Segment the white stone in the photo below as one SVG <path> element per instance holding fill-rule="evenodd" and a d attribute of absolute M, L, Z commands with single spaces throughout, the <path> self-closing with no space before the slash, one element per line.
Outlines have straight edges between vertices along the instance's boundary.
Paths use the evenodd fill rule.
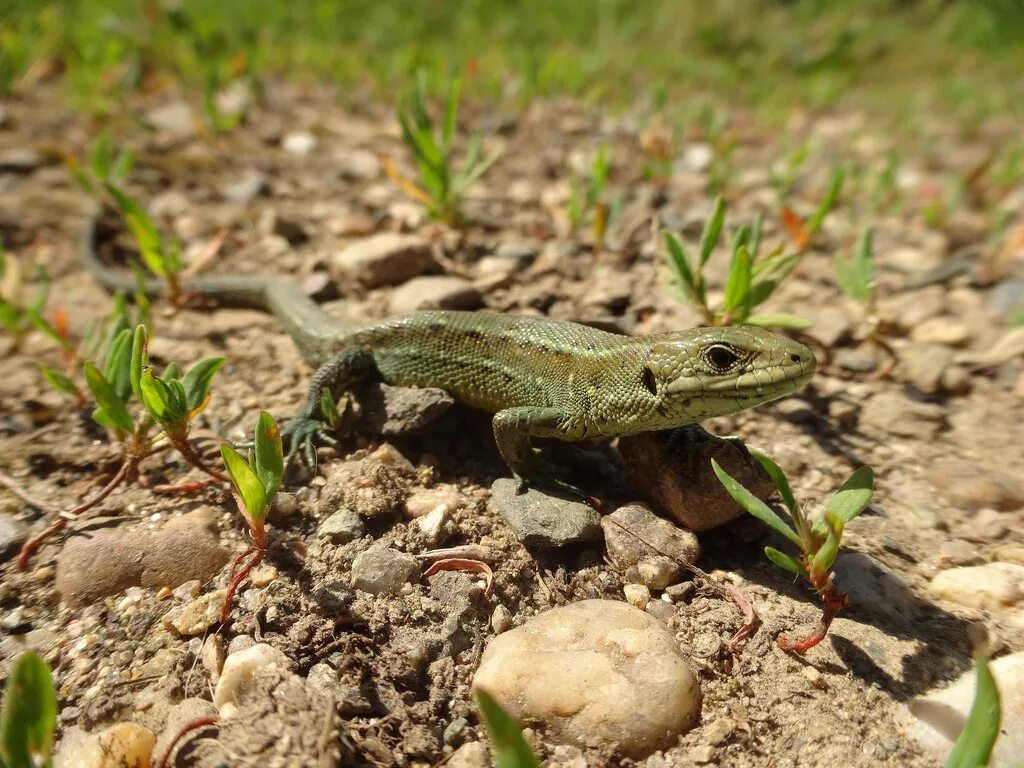
<path fill-rule="evenodd" d="M 1024 602 L 1024 566 L 1011 563 L 994 562 L 983 565 L 953 568 L 939 572 L 932 580 L 930 586 L 933 593 L 951 602 L 992 611 L 1010 608 Z"/>
<path fill-rule="evenodd" d="M 680 652 L 676 640 L 656 619 L 625 603 L 605 600 L 587 600 L 547 611 L 490 641 L 473 681 L 474 688 L 488 690 L 516 719 L 542 722 L 547 737 L 555 743 L 575 743 L 581 746 L 604 746 L 616 744 L 621 754 L 643 757 L 654 750 L 675 745 L 676 737 L 692 728 L 699 720 L 701 697 L 699 685 Z"/>
<path fill-rule="evenodd" d="M 623 591 L 627 602 L 641 610 L 644 609 L 650 599 L 650 591 L 648 587 L 642 584 L 626 584 Z"/>
<path fill-rule="evenodd" d="M 316 145 L 316 138 L 311 134 L 307 132 L 293 132 L 284 136 L 282 140 L 282 148 L 288 153 L 300 156 L 307 156 L 312 152 Z"/>
<path fill-rule="evenodd" d="M 928 319 L 913 327 L 911 331 L 911 338 L 916 341 L 955 347 L 965 345 L 971 337 L 970 331 L 965 324 L 947 317 L 940 316 Z"/>
<path fill-rule="evenodd" d="M 56 768 L 123 768 L 131 766 L 147 767 L 151 765 L 153 748 L 157 737 L 148 729 L 135 723 L 126 722 L 114 725 L 98 733 L 89 735 L 76 739 L 69 739 L 56 756 L 55 763 Z"/>
<path fill-rule="evenodd" d="M 900 709 L 899 720 L 908 733 L 925 747 L 930 750 L 938 761 L 944 760 L 961 730 L 974 699 L 976 684 L 975 674 L 972 669 L 949 687 L 915 699 Z M 995 744 L 989 768 L 1003 768 L 1017 764 L 1024 753 L 1024 651 L 990 661 L 990 668 L 1000 693 L 1001 705 L 1001 734 Z"/>
<path fill-rule="evenodd" d="M 276 667 L 286 671 L 290 669 L 290 662 L 287 656 L 281 651 L 266 643 L 259 643 L 247 649 L 230 655 L 226 659 L 214 692 L 213 703 L 224 717 L 230 716 L 236 703 L 249 686 L 256 672 L 266 667 Z"/>

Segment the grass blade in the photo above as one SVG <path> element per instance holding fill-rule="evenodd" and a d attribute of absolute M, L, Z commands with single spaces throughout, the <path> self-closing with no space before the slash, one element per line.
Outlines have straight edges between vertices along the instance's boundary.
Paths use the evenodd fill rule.
<path fill-rule="evenodd" d="M 945 768 L 981 768 L 988 765 L 994 745 L 999 735 L 1001 716 L 1001 705 L 999 692 L 987 661 L 981 655 L 974 658 L 977 680 L 975 697 L 964 728 L 944 763 Z"/>
<path fill-rule="evenodd" d="M 712 213 L 706 222 L 701 237 L 699 251 L 700 257 L 699 264 L 701 268 L 706 264 L 718 242 L 723 224 L 726 210 L 726 206 L 722 196 L 718 196 L 715 201 Z"/>
<path fill-rule="evenodd" d="M 5 687 L 3 705 L 0 711 L 0 758 L 12 768 L 50 765 L 57 714 L 56 694 L 50 671 L 43 659 L 33 651 L 26 651 L 18 659 Z"/>
<path fill-rule="evenodd" d="M 806 570 L 799 560 L 772 547 L 766 546 L 764 550 L 766 557 L 774 564 L 783 569 L 798 575 L 806 575 Z"/>
<path fill-rule="evenodd" d="M 811 327 L 812 324 L 810 320 L 799 316 L 787 313 L 776 313 L 772 314 L 758 314 L 747 317 L 744 322 L 745 324 L 765 328 L 775 328 L 795 330 L 802 330 Z"/>
<path fill-rule="evenodd" d="M 540 768 L 540 762 L 522 735 L 521 729 L 512 717 L 505 712 L 490 694 L 478 689 L 475 693 L 478 708 L 488 732 L 492 747 L 495 768 Z"/>
<path fill-rule="evenodd" d="M 84 371 L 87 384 L 102 412 L 109 419 L 108 423 L 98 422 L 106 426 L 111 423 L 131 434 L 134 430 L 134 425 L 125 403 L 119 398 L 111 385 L 93 363 L 87 361 L 84 366 Z"/>

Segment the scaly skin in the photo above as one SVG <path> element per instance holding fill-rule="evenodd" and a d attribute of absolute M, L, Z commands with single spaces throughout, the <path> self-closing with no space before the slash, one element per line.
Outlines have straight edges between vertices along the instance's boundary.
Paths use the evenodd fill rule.
<path fill-rule="evenodd" d="M 183 291 L 220 304 L 259 308 L 277 315 L 307 361 L 320 366 L 313 377 L 305 406 L 286 428 L 293 452 L 302 444 L 310 451 L 320 431 L 320 403 L 324 388 L 335 397 L 371 376 L 397 386 L 440 387 L 462 403 L 494 413 L 493 428 L 498 448 L 523 489 L 527 482 L 566 488 L 533 449 L 530 438 L 553 438 L 572 442 L 600 436 L 620 436 L 678 427 L 711 417 L 735 413 L 789 394 L 809 382 L 817 364 L 810 348 L 780 335 L 752 327 L 703 328 L 639 337 L 621 336 L 567 321 L 483 312 L 428 311 L 358 327 L 346 326 L 325 313 L 290 281 L 264 277 L 207 277 L 187 283 Z M 134 290 L 134 277 L 98 262 L 91 233 L 85 251 L 88 270 L 108 289 Z M 162 284 L 151 280 L 145 290 L 158 294 Z"/>

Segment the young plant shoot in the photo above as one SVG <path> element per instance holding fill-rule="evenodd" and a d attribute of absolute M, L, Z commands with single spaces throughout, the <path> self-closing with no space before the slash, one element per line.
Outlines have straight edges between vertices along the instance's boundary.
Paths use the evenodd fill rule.
<path fill-rule="evenodd" d="M 57 717 L 56 692 L 49 668 L 43 659 L 35 651 L 26 651 L 19 656 L 6 683 L 0 715 L 0 768 L 49 768 L 52 764 L 52 756 Z"/>

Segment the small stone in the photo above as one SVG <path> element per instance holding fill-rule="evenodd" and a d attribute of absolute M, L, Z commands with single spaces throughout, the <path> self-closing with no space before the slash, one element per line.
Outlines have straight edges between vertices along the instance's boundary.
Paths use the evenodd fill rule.
<path fill-rule="evenodd" d="M 376 155 L 372 151 L 356 148 L 346 148 L 335 153 L 334 158 L 339 168 L 340 174 L 345 177 L 358 180 L 372 180 L 380 174 L 381 168 Z"/>
<path fill-rule="evenodd" d="M 449 523 L 450 517 L 447 506 L 441 504 L 427 514 L 415 519 L 415 525 L 419 528 L 427 542 L 435 547 L 441 541 L 445 526 Z"/>
<path fill-rule="evenodd" d="M 1008 330 L 988 349 L 979 351 L 973 350 L 966 350 L 955 355 L 954 362 L 973 367 L 998 367 L 1024 354 L 1024 327 L 1017 327 Z"/>
<path fill-rule="evenodd" d="M 989 294 L 988 307 L 990 313 L 999 316 L 1007 316 L 1024 310 L 1024 277 L 1005 279 L 995 286 Z"/>
<path fill-rule="evenodd" d="M 163 616 L 162 621 L 165 627 L 174 631 L 183 636 L 196 636 L 203 635 L 209 627 L 218 621 L 226 594 L 226 589 L 220 589 L 204 595 L 183 606 L 176 607 Z"/>
<path fill-rule="evenodd" d="M 850 372 L 857 373 L 870 373 L 874 371 L 878 368 L 878 362 L 872 355 L 858 348 L 841 348 L 834 354 L 834 362 L 836 366 Z"/>
<path fill-rule="evenodd" d="M 777 413 L 784 418 L 794 423 L 801 423 L 806 422 L 814 418 L 815 412 L 813 405 L 806 400 L 798 397 L 789 397 L 776 402 L 773 407 Z"/>
<path fill-rule="evenodd" d="M 643 611 L 650 599 L 650 591 L 644 584 L 626 584 L 623 591 L 627 602 Z"/>
<path fill-rule="evenodd" d="M 939 405 L 914 401 L 895 391 L 883 391 L 871 397 L 863 406 L 859 422 L 862 427 L 870 427 L 878 431 L 901 437 L 907 437 L 925 440 L 931 439 L 945 423 L 945 409 Z"/>
<path fill-rule="evenodd" d="M 406 491 L 398 472 L 382 462 L 369 458 L 353 461 L 340 462 L 329 470 L 317 505 L 320 515 L 328 515 L 341 510 L 349 510 L 366 519 L 393 515 L 403 504 Z"/>
<path fill-rule="evenodd" d="M 691 761 L 699 765 L 707 764 L 714 761 L 716 752 L 712 746 L 706 745 L 700 745 L 690 749 L 688 755 Z"/>
<path fill-rule="evenodd" d="M 249 204 L 262 194 L 268 189 L 268 179 L 263 173 L 254 169 L 248 169 L 237 179 L 227 184 L 221 188 L 221 195 L 230 202 L 242 205 Z"/>
<path fill-rule="evenodd" d="M 829 686 L 827 680 L 818 669 L 812 666 L 805 666 L 801 672 L 811 686 L 820 690 L 827 690 Z"/>
<path fill-rule="evenodd" d="M 627 756 L 640 757 L 675 744 L 678 736 L 692 728 L 699 720 L 701 701 L 700 686 L 679 651 L 677 640 L 657 619 L 621 601 L 586 600 L 546 611 L 517 628 L 493 638 L 485 650 L 473 682 L 473 688 L 487 690 L 515 719 L 539 722 L 550 742 L 605 748 L 616 743 L 618 751 Z"/>
<path fill-rule="evenodd" d="M 910 342 L 899 347 L 898 354 L 899 361 L 894 372 L 895 376 L 914 385 L 921 392 L 932 394 L 945 390 L 943 383 L 946 371 L 951 366 L 954 354 L 951 349 L 933 344 Z"/>
<path fill-rule="evenodd" d="M 282 149 L 290 154 L 301 156 L 307 156 L 311 154 L 316 145 L 316 139 L 311 133 L 302 131 L 288 133 L 284 136 L 281 142 Z"/>
<path fill-rule="evenodd" d="M 490 753 L 487 745 L 480 741 L 466 743 L 458 748 L 445 763 L 447 768 L 491 768 Z"/>
<path fill-rule="evenodd" d="M 259 588 L 265 588 L 275 581 L 279 575 L 278 569 L 272 565 L 266 564 L 262 564 L 251 572 L 249 576 L 249 581 L 252 587 Z"/>
<path fill-rule="evenodd" d="M 496 635 L 501 634 L 511 629 L 514 623 L 511 612 L 502 604 L 498 604 L 492 613 L 490 622 L 492 628 Z"/>
<path fill-rule="evenodd" d="M 34 149 L 26 147 L 13 147 L 0 151 L 0 172 L 27 173 L 43 164 L 44 156 Z"/>
<path fill-rule="evenodd" d="M 830 350 L 846 344 L 852 337 L 853 329 L 849 318 L 846 313 L 839 309 L 833 308 L 826 308 L 815 314 L 813 327 L 815 337 Z"/>
<path fill-rule="evenodd" d="M 19 549 L 28 537 L 29 533 L 29 527 L 12 514 L 0 513 L 0 558 L 6 559 L 8 555 Z"/>
<path fill-rule="evenodd" d="M 969 329 L 965 324 L 946 316 L 938 316 L 923 321 L 911 329 L 911 339 L 920 342 L 955 347 L 962 346 L 968 342 L 972 335 Z"/>
<path fill-rule="evenodd" d="M 228 655 L 214 691 L 213 703 L 223 715 L 225 705 L 237 703 L 240 698 L 250 685 L 256 672 L 264 668 L 275 667 L 285 671 L 290 669 L 290 660 L 283 652 L 266 643 L 259 643 L 243 651 Z"/>
<path fill-rule="evenodd" d="M 465 499 L 457 487 L 441 485 L 430 488 L 419 488 L 414 490 L 406 500 L 406 510 L 407 516 L 414 519 L 427 514 L 441 506 L 453 511 L 465 505 Z"/>
<path fill-rule="evenodd" d="M 130 766 L 147 767 L 151 765 L 156 737 L 150 730 L 136 723 L 125 722 L 113 725 L 96 734 L 87 735 L 62 747 L 55 761 L 56 768 L 124 768 Z"/>
<path fill-rule="evenodd" d="M 199 719 L 217 716 L 217 709 L 211 701 L 195 697 L 191 697 L 182 700 L 173 706 L 168 713 L 163 730 L 157 740 L 152 754 L 159 756 L 163 755 L 184 726 Z M 204 728 L 189 732 L 190 738 L 200 738 L 216 734 L 215 726 L 208 726 Z M 175 759 L 176 754 L 186 742 L 180 740 L 166 765 L 172 766 L 176 764 Z M 143 768 L 140 766 L 132 766 L 132 768 Z"/>
<path fill-rule="evenodd" d="M 381 233 L 353 243 L 332 258 L 329 267 L 333 277 L 340 282 L 354 279 L 369 288 L 400 284 L 414 277 L 436 271 L 437 264 L 433 256 L 430 243 L 426 239 L 415 236 L 390 233 Z"/>
<path fill-rule="evenodd" d="M 298 500 L 296 494 L 284 491 L 280 491 L 276 496 L 270 514 L 270 519 L 283 519 L 291 516 L 298 511 Z"/>
<path fill-rule="evenodd" d="M 686 564 L 694 565 L 700 557 L 700 547 L 695 534 L 657 516 L 644 504 L 627 504 L 601 519 L 609 558 L 615 566 L 629 580 L 636 580 L 650 588 L 659 590 L 680 579 L 684 573 Z"/>
<path fill-rule="evenodd" d="M 277 210 L 267 210 L 261 218 L 258 227 L 261 232 L 283 238 L 288 244 L 293 246 L 303 243 L 308 239 L 308 235 L 301 223 L 282 215 Z"/>
<path fill-rule="evenodd" d="M 482 298 L 478 289 L 469 281 L 460 277 L 445 275 L 427 275 L 413 278 L 393 291 L 389 301 L 389 310 L 392 315 L 403 315 L 422 310 L 439 309 L 470 310 L 479 308 L 482 304 Z"/>
<path fill-rule="evenodd" d="M 239 635 L 229 640 L 227 651 L 229 656 L 233 654 L 240 653 L 254 646 L 257 643 L 253 637 L 246 635 Z"/>
<path fill-rule="evenodd" d="M 518 539 L 527 547 L 552 548 L 581 543 L 591 543 L 601 539 L 601 516 L 595 509 L 581 502 L 548 495 L 537 489 L 529 488 L 524 494 L 517 493 L 518 482 L 510 478 L 500 478 L 491 485 L 492 502 Z"/>
<path fill-rule="evenodd" d="M 989 508 L 1001 511 L 1014 511 L 1024 506 L 1024 479 L 993 466 L 977 464 L 961 459 L 939 461 L 927 471 L 926 476 L 936 489 L 945 495 L 950 503 L 960 508 L 972 511 Z"/>
<path fill-rule="evenodd" d="M 374 433 L 389 437 L 411 433 L 422 429 L 446 412 L 455 402 L 453 397 L 445 390 L 433 387 L 414 388 L 410 387 L 397 387 L 374 381 L 359 392 L 359 401 L 362 408 L 362 419 Z"/>
<path fill-rule="evenodd" d="M 351 570 L 351 583 L 354 588 L 374 595 L 397 594 L 405 584 L 416 581 L 420 574 L 420 567 L 416 557 L 384 546 L 375 546 L 359 554 L 353 562 Z"/>
<path fill-rule="evenodd" d="M 152 108 L 145 114 L 143 121 L 157 130 L 168 134 L 173 139 L 185 139 L 194 136 L 196 132 L 196 119 L 188 103 L 184 101 L 176 101 Z"/>
<path fill-rule="evenodd" d="M 214 684 L 218 680 L 227 655 L 223 638 L 217 634 L 212 634 L 207 637 L 203 644 L 200 656 L 203 665 L 210 677 L 210 679 Z"/>
<path fill-rule="evenodd" d="M 713 436 L 697 425 L 677 429 L 620 438 L 619 448 L 634 488 L 648 496 L 653 505 L 669 514 L 685 527 L 695 532 L 701 532 L 733 520 L 744 513 L 718 480 L 712 469 L 711 460 L 716 459 L 721 466 L 740 483 L 761 499 L 767 499 L 776 489 L 764 469 L 740 442 Z"/>
<path fill-rule="evenodd" d="M 709 144 L 703 143 L 692 143 L 685 147 L 682 154 L 681 161 L 685 169 L 697 173 L 702 173 L 710 167 L 714 159 L 714 150 Z"/>
<path fill-rule="evenodd" d="M 728 716 L 721 716 L 712 721 L 711 723 L 704 727 L 703 734 L 704 738 L 713 746 L 719 747 L 723 745 L 736 733 L 739 728 L 738 723 L 732 718 Z"/>
<path fill-rule="evenodd" d="M 944 761 L 964 726 L 975 696 L 976 676 L 973 670 L 965 674 L 951 686 L 911 700 L 906 708 L 901 708 L 898 718 L 905 730 L 931 753 L 936 762 Z M 990 764 L 1004 766 L 1015 765 L 1024 753 L 1024 653 L 1018 652 L 988 662 L 999 691 L 1001 702 L 1001 722 L 1000 733 L 995 743 Z"/>
<path fill-rule="evenodd" d="M 664 595 L 668 597 L 673 603 L 688 603 L 693 597 L 696 591 L 696 586 L 692 581 L 682 582 L 683 583 L 669 585 L 665 590 Z"/>
<path fill-rule="evenodd" d="M 962 605 L 992 611 L 1007 610 L 1024 602 L 1024 566 L 1010 563 L 994 562 L 983 565 L 959 567 L 939 572 L 932 580 L 930 586 L 932 592 L 948 601 Z"/>
<path fill-rule="evenodd" d="M 354 512 L 346 508 L 342 508 L 328 516 L 318 527 L 318 535 L 326 538 L 334 544 L 341 545 L 360 538 L 366 535 L 366 529 L 362 519 Z"/>

